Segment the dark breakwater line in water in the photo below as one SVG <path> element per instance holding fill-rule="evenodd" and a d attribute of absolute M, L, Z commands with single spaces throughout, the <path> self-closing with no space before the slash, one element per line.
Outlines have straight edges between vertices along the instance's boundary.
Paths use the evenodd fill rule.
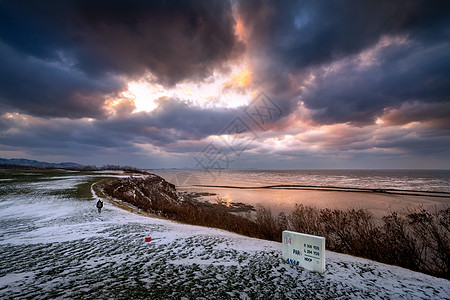
<path fill-rule="evenodd" d="M 243 189 L 276 189 L 299 190 L 306 190 L 325 191 L 348 192 L 380 193 L 386 194 L 399 195 L 422 196 L 435 197 L 446 198 L 450 198 L 450 192 L 425 191 L 415 190 L 393 189 L 375 189 L 363 188 L 347 187 L 325 186 L 301 185 L 274 185 L 254 187 L 237 186 L 219 185 L 195 185 L 193 186 L 202 187 L 222 188 Z"/>

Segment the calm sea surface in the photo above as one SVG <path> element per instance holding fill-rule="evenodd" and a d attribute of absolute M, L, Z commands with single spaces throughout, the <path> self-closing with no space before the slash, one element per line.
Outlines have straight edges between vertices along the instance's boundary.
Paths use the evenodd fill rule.
<path fill-rule="evenodd" d="M 310 205 L 320 208 L 338 208 L 342 209 L 357 208 L 367 208 L 379 216 L 394 211 L 398 211 L 420 205 L 426 208 L 432 209 L 448 207 L 450 203 L 450 194 L 439 194 L 445 197 L 433 197 L 433 193 L 419 196 L 407 195 L 396 195 L 377 193 L 349 192 L 321 190 L 263 189 L 257 187 L 273 185 L 295 185 L 327 187 L 408 190 L 412 192 L 418 191 L 450 193 L 450 170 L 229 170 L 215 171 L 208 173 L 201 170 L 150 170 L 176 185 L 178 190 L 196 192 L 206 192 L 215 193 L 215 196 L 204 197 L 204 201 L 213 201 L 218 197 L 227 202 L 241 202 L 256 206 L 260 205 L 268 207 L 276 211 L 290 211 L 298 204 Z M 233 188 L 208 187 L 201 187 L 197 185 L 229 186 Z M 241 189 L 237 187 L 252 187 L 252 189 Z"/>

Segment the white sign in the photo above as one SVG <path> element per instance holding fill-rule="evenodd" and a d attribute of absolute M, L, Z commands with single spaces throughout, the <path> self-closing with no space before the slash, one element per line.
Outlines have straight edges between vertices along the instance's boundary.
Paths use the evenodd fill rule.
<path fill-rule="evenodd" d="M 282 255 L 285 262 L 296 265 L 315 272 L 324 273 L 325 271 L 325 238 L 321 237 L 289 231 L 283 231 L 282 236 Z"/>

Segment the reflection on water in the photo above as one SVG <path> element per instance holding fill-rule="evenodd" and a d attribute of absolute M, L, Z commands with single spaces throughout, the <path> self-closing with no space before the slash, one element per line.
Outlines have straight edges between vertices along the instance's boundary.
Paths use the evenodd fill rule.
<path fill-rule="evenodd" d="M 184 170 L 152 170 L 152 171 L 175 184 L 178 190 L 196 192 L 208 192 L 215 193 L 227 202 L 241 202 L 255 206 L 260 205 L 269 207 L 275 211 L 290 211 L 297 204 L 301 204 L 324 208 L 356 209 L 361 208 L 368 209 L 377 215 L 383 215 L 392 211 L 398 211 L 409 207 L 421 205 L 428 209 L 441 208 L 450 205 L 450 197 L 441 198 L 422 196 L 396 195 L 354 192 L 319 191 L 303 190 L 271 189 L 248 189 L 205 187 L 200 187 L 196 185 L 213 185 L 251 187 L 258 187 L 270 185 L 289 184 L 319 186 L 331 186 L 357 188 L 386 189 L 394 189 L 416 191 L 450 192 L 450 171 L 442 170 L 332 170 L 276 170 L 272 171 L 248 170 L 224 170 L 214 176 L 199 170 L 188 171 Z M 207 196 L 205 200 L 214 201 L 218 196 Z"/>

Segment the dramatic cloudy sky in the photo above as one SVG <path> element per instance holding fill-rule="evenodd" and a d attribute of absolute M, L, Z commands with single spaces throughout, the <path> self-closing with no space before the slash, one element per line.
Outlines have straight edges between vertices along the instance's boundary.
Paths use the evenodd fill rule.
<path fill-rule="evenodd" d="M 148 168 L 177 167 L 214 168 L 450 168 L 450 1 L 382 1 L 162 1 L 0 1 L 0 157 L 34 159 L 54 162 L 71 161 L 87 164 L 117 164 Z"/>

